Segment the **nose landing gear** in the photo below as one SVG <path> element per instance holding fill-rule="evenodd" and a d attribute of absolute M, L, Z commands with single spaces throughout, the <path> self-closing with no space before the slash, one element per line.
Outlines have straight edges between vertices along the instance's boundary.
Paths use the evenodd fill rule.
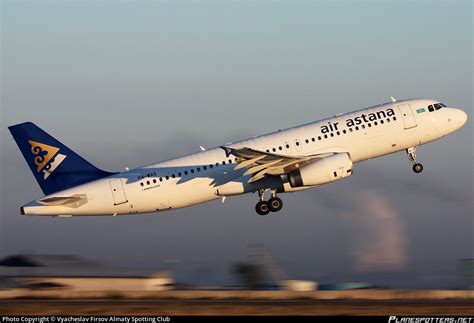
<path fill-rule="evenodd" d="M 261 216 L 266 215 L 271 212 L 277 212 L 281 210 L 283 206 L 283 203 L 281 199 L 276 196 L 276 192 L 272 192 L 272 197 L 267 201 L 265 201 L 264 195 L 266 190 L 262 189 L 261 188 L 258 192 L 260 201 L 257 203 L 255 209 L 258 214 L 263 215 Z"/>
<path fill-rule="evenodd" d="M 413 171 L 416 173 L 421 173 L 423 170 L 423 165 L 419 163 L 417 163 L 413 165 Z"/>
<path fill-rule="evenodd" d="M 415 173 L 421 173 L 423 170 L 423 166 L 421 163 L 417 163 L 416 160 L 416 147 L 411 147 L 407 149 L 406 150 L 409 160 L 412 162 L 413 166 L 412 168 Z"/>

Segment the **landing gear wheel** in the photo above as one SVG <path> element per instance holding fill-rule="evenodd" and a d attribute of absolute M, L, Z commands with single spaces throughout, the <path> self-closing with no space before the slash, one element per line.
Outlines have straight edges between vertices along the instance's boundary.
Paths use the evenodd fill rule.
<path fill-rule="evenodd" d="M 421 173 L 423 170 L 423 165 L 419 163 L 417 163 L 413 165 L 413 171 L 416 173 Z"/>
<path fill-rule="evenodd" d="M 281 199 L 277 197 L 273 197 L 269 199 L 267 203 L 268 203 L 269 208 L 271 212 L 277 212 L 282 209 L 283 205 L 283 203 Z"/>
<path fill-rule="evenodd" d="M 257 213 L 263 216 L 268 214 L 270 212 L 270 208 L 268 203 L 265 201 L 259 201 L 256 205 L 255 209 Z"/>
<path fill-rule="evenodd" d="M 406 149 L 406 151 L 408 155 L 409 160 L 413 163 L 413 168 L 412 168 L 415 173 L 420 173 L 423 171 L 423 167 L 422 164 L 416 162 L 416 147 L 410 147 Z"/>

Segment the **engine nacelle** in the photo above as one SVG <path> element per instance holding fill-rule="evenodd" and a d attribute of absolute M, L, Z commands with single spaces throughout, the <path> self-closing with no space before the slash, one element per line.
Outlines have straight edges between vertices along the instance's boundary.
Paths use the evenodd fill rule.
<path fill-rule="evenodd" d="M 299 187 L 319 185 L 332 182 L 352 175 L 352 161 L 348 153 L 338 153 L 331 156 L 323 158 L 305 166 L 288 174 L 288 181 L 293 188 Z"/>

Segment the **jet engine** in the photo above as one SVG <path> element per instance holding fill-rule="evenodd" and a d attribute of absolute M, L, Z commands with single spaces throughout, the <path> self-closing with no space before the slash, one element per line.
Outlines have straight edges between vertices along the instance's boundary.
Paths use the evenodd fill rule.
<path fill-rule="evenodd" d="M 335 154 L 318 160 L 288 174 L 287 179 L 291 187 L 294 188 L 318 185 L 329 183 L 352 175 L 352 161 L 348 153 L 337 153 Z"/>

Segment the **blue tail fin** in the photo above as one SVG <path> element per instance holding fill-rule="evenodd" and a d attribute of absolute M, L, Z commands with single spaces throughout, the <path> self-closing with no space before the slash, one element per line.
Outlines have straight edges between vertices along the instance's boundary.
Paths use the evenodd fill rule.
<path fill-rule="evenodd" d="M 18 125 L 10 126 L 9 129 L 42 190 L 46 195 L 92 181 L 112 175 L 113 173 L 106 172 L 97 168 L 44 131 L 31 122 L 27 122 Z"/>

